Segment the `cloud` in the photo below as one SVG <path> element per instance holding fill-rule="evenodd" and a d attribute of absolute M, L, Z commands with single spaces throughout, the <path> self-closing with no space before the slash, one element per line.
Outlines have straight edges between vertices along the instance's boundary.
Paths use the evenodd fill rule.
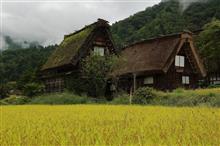
<path fill-rule="evenodd" d="M 0 51 L 7 49 L 7 45 L 5 41 L 3 36 L 0 34 Z"/>
<path fill-rule="evenodd" d="M 177 0 L 175 1 L 179 1 L 181 5 L 183 10 L 185 10 L 191 3 L 198 2 L 206 2 L 209 0 Z M 162 2 L 170 1 L 172 0 L 162 0 Z"/>
<path fill-rule="evenodd" d="M 139 11 L 143 10 L 147 7 L 151 6 L 160 2 L 160 0 L 147 0 L 143 1 L 127 0 L 116 1 L 116 0 L 107 1 L 103 0 L 95 1 L 66 1 L 62 2 L 54 0 L 53 2 L 44 2 L 40 1 L 30 2 L 24 2 L 24 0 L 21 2 L 15 2 L 8 0 L 7 2 L 3 2 L 3 15 L 2 19 L 3 25 L 3 34 L 11 36 L 13 39 L 23 41 L 25 40 L 30 41 L 37 41 L 44 45 L 59 43 L 62 41 L 64 35 L 71 33 L 91 23 L 95 22 L 98 18 L 102 18 L 107 20 L 111 23 L 125 18 Z"/>

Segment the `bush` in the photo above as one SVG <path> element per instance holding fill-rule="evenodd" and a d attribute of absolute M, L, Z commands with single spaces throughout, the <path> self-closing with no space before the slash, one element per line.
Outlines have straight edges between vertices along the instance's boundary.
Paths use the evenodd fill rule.
<path fill-rule="evenodd" d="M 139 104 L 149 104 L 152 99 L 156 97 L 156 93 L 152 88 L 146 87 L 142 87 L 144 88 L 139 88 L 139 89 L 135 91 L 132 99 L 132 103 Z"/>
<path fill-rule="evenodd" d="M 128 94 L 125 94 L 118 96 L 113 99 L 111 103 L 114 104 L 130 104 L 130 96 Z"/>
<path fill-rule="evenodd" d="M 66 104 L 81 104 L 88 103 L 89 101 L 88 97 L 84 96 L 80 96 L 69 93 L 55 93 L 53 94 L 46 94 L 41 96 L 37 96 L 32 99 L 30 103 L 31 104 L 50 104 L 54 105 L 59 104 L 57 105 Z"/>
<path fill-rule="evenodd" d="M 208 88 L 220 88 L 220 84 L 216 84 L 218 85 L 209 85 Z"/>
<path fill-rule="evenodd" d="M 101 97 L 105 96 L 107 82 L 109 77 L 108 76 L 117 65 L 118 59 L 118 57 L 113 55 L 114 56 L 105 56 L 105 57 L 94 54 L 85 58 L 82 62 L 82 74 L 85 80 L 85 82 L 87 85 L 87 90 L 86 88 L 87 94 L 88 95 L 94 97 Z"/>
<path fill-rule="evenodd" d="M 5 98 L 9 96 L 9 91 L 10 91 L 8 86 L 5 84 L 0 84 L 0 99 L 1 99 Z"/>
<path fill-rule="evenodd" d="M 29 97 L 35 96 L 43 92 L 44 88 L 44 85 L 36 83 L 29 83 L 24 86 L 23 94 Z"/>
<path fill-rule="evenodd" d="M 178 89 L 173 90 L 173 93 L 175 93 L 179 94 L 185 92 L 185 89 L 181 88 L 176 88 Z"/>
<path fill-rule="evenodd" d="M 165 93 L 165 92 L 153 100 L 153 104 L 157 105 L 174 106 L 220 106 L 220 92 L 217 90 L 219 89 L 201 89 L 197 90 L 182 90 L 174 91 L 169 93 Z"/>
<path fill-rule="evenodd" d="M 72 92 L 78 95 L 88 94 L 87 93 L 88 85 L 86 84 L 85 79 L 80 76 L 80 74 L 79 74 L 73 73 L 75 74 L 71 74 L 71 76 L 66 77 L 65 82 L 67 91 Z"/>
<path fill-rule="evenodd" d="M 20 96 L 13 95 L 0 101 L 0 104 L 3 105 L 11 105 L 9 104 L 14 105 L 18 105 L 25 104 L 31 101 L 30 100 L 28 97 Z"/>

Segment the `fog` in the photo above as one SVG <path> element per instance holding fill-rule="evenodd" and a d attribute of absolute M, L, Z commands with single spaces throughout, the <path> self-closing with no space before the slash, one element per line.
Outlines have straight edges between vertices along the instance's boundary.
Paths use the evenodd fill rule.
<path fill-rule="evenodd" d="M 71 33 L 91 23 L 95 22 L 98 18 L 102 18 L 108 20 L 111 24 L 115 22 L 123 19 L 139 11 L 145 10 L 146 7 L 152 6 L 160 2 L 160 0 L 144 0 L 140 1 L 132 0 L 121 1 L 113 0 L 109 1 L 105 0 L 93 1 L 62 1 L 43 1 L 37 0 L 30 2 L 24 0 L 20 1 L 7 0 L 2 2 L 1 17 L 2 29 L 0 33 L 1 43 L 2 47 L 0 49 L 7 48 L 7 44 L 4 42 L 3 35 L 11 36 L 14 40 L 19 42 L 24 41 L 38 41 L 41 45 L 46 45 L 58 43 L 59 44 L 62 40 L 64 35 Z"/>

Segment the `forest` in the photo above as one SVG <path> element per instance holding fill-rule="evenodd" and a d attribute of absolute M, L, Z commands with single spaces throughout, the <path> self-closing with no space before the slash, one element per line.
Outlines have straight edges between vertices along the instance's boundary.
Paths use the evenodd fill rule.
<path fill-rule="evenodd" d="M 185 30 L 189 30 L 193 32 L 196 31 L 201 30 L 205 24 L 209 23 L 213 18 L 220 19 L 220 0 L 210 0 L 205 3 L 199 2 L 191 3 L 184 11 L 181 7 L 181 4 L 175 0 L 169 0 L 171 1 L 162 2 L 152 7 L 146 8 L 146 10 L 135 14 L 121 21 L 117 22 L 112 25 L 112 33 L 116 43 L 120 47 L 125 46 L 130 43 L 150 38 L 168 34 L 175 33 Z"/>

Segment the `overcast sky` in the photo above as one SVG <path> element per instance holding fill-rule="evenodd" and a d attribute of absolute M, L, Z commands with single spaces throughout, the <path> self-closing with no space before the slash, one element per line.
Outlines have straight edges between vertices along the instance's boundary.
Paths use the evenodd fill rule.
<path fill-rule="evenodd" d="M 107 20 L 111 23 L 121 20 L 139 11 L 143 10 L 147 7 L 152 6 L 160 2 L 161 0 L 100 0 L 96 1 L 90 0 L 77 0 L 60 1 L 56 0 L 50 1 L 35 0 L 31 2 L 27 0 L 3 0 L 1 10 L 1 17 L 2 29 L 1 34 L 8 35 L 12 37 L 17 40 L 38 41 L 42 44 L 45 45 L 57 43 L 59 44 L 61 40 L 62 41 L 64 34 L 68 34 L 85 26 L 96 21 L 99 17 Z"/>

